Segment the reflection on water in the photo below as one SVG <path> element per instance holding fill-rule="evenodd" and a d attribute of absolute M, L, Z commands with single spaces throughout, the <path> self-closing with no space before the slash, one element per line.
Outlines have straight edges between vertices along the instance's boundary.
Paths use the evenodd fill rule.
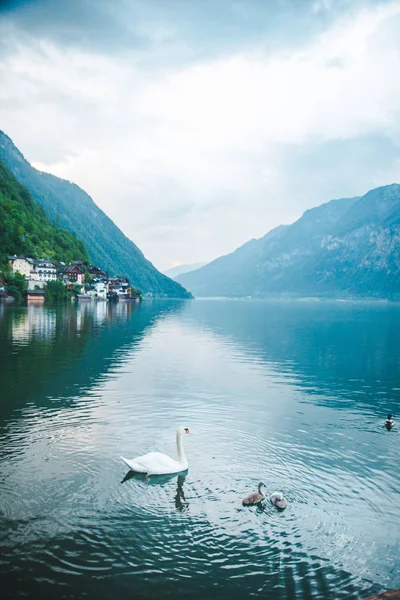
<path fill-rule="evenodd" d="M 174 495 L 175 506 L 179 511 L 183 511 L 189 507 L 189 502 L 186 501 L 184 490 L 184 483 L 186 478 L 187 472 L 176 474 L 155 475 L 149 476 L 145 474 L 128 471 L 120 483 L 124 483 L 131 480 L 144 482 L 149 485 L 162 485 L 175 479 L 177 483 L 175 497 Z"/>
<path fill-rule="evenodd" d="M 400 306 L 387 303 L 319 302 L 254 302 L 232 302 L 228 312 L 224 302 L 212 302 L 212 311 L 206 302 L 196 303 L 188 318 L 205 329 L 221 335 L 222 339 L 229 340 L 254 363 L 268 364 L 270 368 L 275 368 L 278 375 L 290 380 L 313 397 L 312 402 L 319 402 L 318 394 L 325 406 L 330 403 L 338 409 L 342 401 L 346 410 L 352 401 L 361 401 L 381 410 L 390 402 L 398 403 L 400 387 L 398 376 L 399 372 L 400 340 L 398 333 L 400 322 Z"/>
<path fill-rule="evenodd" d="M 0 503 L 1 578 L 9 597 L 57 597 L 217 598 L 261 597 L 270 599 L 361 598 L 399 585 L 399 429 L 385 430 L 384 422 L 387 412 L 400 413 L 400 306 L 387 304 L 235 302 L 199 301 L 183 303 L 161 302 L 68 305 L 63 307 L 0 307 L 1 442 Z M 185 474 L 157 477 L 128 473 L 119 455 L 133 456 L 156 449 L 175 455 L 175 428 L 184 423 L 194 432 L 184 441 L 190 469 Z M 261 507 L 243 508 L 240 500 L 262 480 L 267 484 L 266 494 L 281 489 L 290 505 L 281 513 L 267 501 Z"/>
<path fill-rule="evenodd" d="M 3 389 L 12 390 L 12 394 L 5 395 L 3 409 L 8 405 L 12 411 L 20 403 L 34 402 L 39 405 L 68 402 L 75 398 L 79 399 L 81 392 L 89 389 L 101 379 L 109 377 L 114 365 L 120 365 L 127 351 L 141 344 L 147 328 L 151 329 L 158 319 L 180 309 L 179 303 L 161 306 L 149 304 L 139 309 L 135 303 L 112 303 L 98 302 L 79 305 L 71 305 L 48 308 L 41 306 L 29 306 L 25 308 L 6 308 L 0 320 L 0 365 Z"/>

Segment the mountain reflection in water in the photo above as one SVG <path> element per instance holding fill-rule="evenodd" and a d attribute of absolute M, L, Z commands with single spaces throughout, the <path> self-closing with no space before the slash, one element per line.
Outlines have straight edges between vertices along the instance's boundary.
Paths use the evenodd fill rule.
<path fill-rule="evenodd" d="M 387 412 L 400 413 L 400 306 L 387 303 L 200 301 L 189 302 L 93 303 L 55 307 L 32 306 L 20 308 L 0 305 L 1 446 L 0 509 L 1 584 L 6 597 L 115 598 L 240 598 L 252 596 L 269 599 L 359 599 L 389 588 L 400 587 L 398 490 L 400 453 L 397 427 L 387 432 L 383 425 Z M 128 473 L 120 458 L 159 449 L 175 457 L 175 430 L 178 425 L 189 426 L 193 435 L 184 440 L 190 469 L 185 473 L 160 478 Z M 263 479 L 267 494 L 281 489 L 290 504 L 280 513 L 267 500 L 261 507 L 243 508 L 240 500 Z"/>

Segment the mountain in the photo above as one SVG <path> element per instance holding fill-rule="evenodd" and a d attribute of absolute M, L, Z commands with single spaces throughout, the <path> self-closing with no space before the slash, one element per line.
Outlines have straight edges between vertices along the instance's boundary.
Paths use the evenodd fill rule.
<path fill-rule="evenodd" d="M 171 278 L 175 278 L 179 275 L 190 272 L 197 269 L 201 268 L 206 263 L 192 263 L 190 264 L 186 264 L 178 265 L 169 269 L 164 272 L 164 274 Z"/>
<path fill-rule="evenodd" d="M 260 239 L 252 240 L 229 255 L 221 257 L 200 269 L 177 277 L 178 281 L 189 288 L 197 296 L 263 297 L 268 295 L 364 298 L 400 298 L 400 185 L 394 184 L 375 189 L 360 197 L 334 200 L 307 211 L 292 225 L 278 227 Z"/>
<path fill-rule="evenodd" d="M 74 234 L 85 243 L 91 262 L 108 271 L 112 275 L 123 275 L 128 276 L 133 285 L 140 288 L 146 293 L 157 297 L 190 298 L 191 294 L 179 284 L 159 272 L 144 256 L 138 247 L 126 237 L 107 215 L 97 206 L 89 195 L 75 184 L 46 173 L 41 172 L 31 166 L 7 135 L 0 131 L 0 157 L 18 181 L 27 187 L 37 202 L 43 208 L 50 219 Z"/>
<path fill-rule="evenodd" d="M 71 262 L 75 260 L 88 261 L 87 251 L 82 242 L 77 239 L 75 235 L 52 224 L 41 207 L 36 204 L 28 189 L 17 181 L 0 159 L 0 265 L 7 265 L 7 256 L 11 254 L 20 254 L 38 259 L 43 257 L 58 261 Z"/>

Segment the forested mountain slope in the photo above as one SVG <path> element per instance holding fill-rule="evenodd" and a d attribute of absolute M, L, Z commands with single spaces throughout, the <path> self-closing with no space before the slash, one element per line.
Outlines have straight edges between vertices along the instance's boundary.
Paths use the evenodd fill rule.
<path fill-rule="evenodd" d="M 20 183 L 27 187 L 35 199 L 43 208 L 52 222 L 56 221 L 62 227 L 76 234 L 78 238 L 84 241 L 91 262 L 114 274 L 128 276 L 133 285 L 154 296 L 161 297 L 187 298 L 192 296 L 181 285 L 162 274 L 146 259 L 141 251 L 131 240 L 127 238 L 108 216 L 100 209 L 86 192 L 73 183 L 39 171 L 31 166 L 7 135 L 0 131 L 0 157 Z"/>
<path fill-rule="evenodd" d="M 0 265 L 7 265 L 7 256 L 11 254 L 23 255 L 37 259 L 46 258 L 58 261 L 71 262 L 75 260 L 88 261 L 87 251 L 84 245 L 75 235 L 52 224 L 41 207 L 33 199 L 28 189 L 17 181 L 2 161 L 0 159 Z"/>

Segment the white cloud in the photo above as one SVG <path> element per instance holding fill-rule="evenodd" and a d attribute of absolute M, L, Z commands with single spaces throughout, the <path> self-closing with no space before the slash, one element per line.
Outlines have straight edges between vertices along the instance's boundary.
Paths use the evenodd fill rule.
<path fill-rule="evenodd" d="M 161 269 L 173 263 L 208 260 L 235 247 L 250 238 L 264 234 L 270 227 L 294 218 L 305 209 L 330 198 L 312 195 L 313 164 L 309 163 L 301 189 L 296 189 L 297 172 L 286 172 L 287 156 L 316 143 L 321 145 L 368 136 L 385 136 L 400 146 L 400 79 L 396 77 L 400 64 L 400 1 L 362 12 L 350 21 L 339 20 L 326 33 L 294 52 L 270 56 L 259 49 L 179 69 L 147 70 L 137 55 L 109 57 L 72 49 L 66 51 L 45 42 L 34 48 L 20 47 L 0 65 L 0 95 L 5 129 L 36 166 L 79 183 Z M 365 186 L 378 175 L 366 173 L 366 182 L 337 175 L 336 196 L 365 191 Z M 396 175 L 399 162 L 379 174 L 378 183 L 383 184 L 388 173 Z M 335 163 L 326 177 L 335 178 Z M 314 193 L 324 193 L 322 183 Z"/>
<path fill-rule="evenodd" d="M 392 111 L 400 105 L 400 80 L 393 77 L 399 65 L 400 37 L 400 2 L 388 7 L 362 14 L 352 23 L 340 23 L 310 46 L 287 57 L 267 57 L 257 54 L 241 55 L 172 73 L 145 89 L 139 105 L 142 114 L 149 119 L 161 121 L 164 126 L 160 134 L 160 140 L 167 144 L 171 139 L 170 132 L 175 131 L 175 143 L 200 152 L 212 152 L 232 149 L 254 151 L 261 151 L 267 143 L 302 143 L 314 135 L 329 139 L 354 136 L 385 127 L 392 121 Z M 387 34 L 386 25 L 397 16 L 397 28 Z M 332 60 L 341 61 L 341 68 L 331 68 Z"/>

